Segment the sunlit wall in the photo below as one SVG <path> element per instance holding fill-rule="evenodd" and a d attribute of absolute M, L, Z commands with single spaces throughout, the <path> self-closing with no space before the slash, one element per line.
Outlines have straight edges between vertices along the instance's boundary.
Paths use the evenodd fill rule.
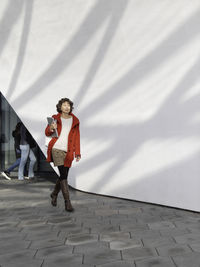
<path fill-rule="evenodd" d="M 46 154 L 44 131 L 46 124 L 46 117 L 56 113 L 55 105 L 60 98 L 69 97 L 75 104 L 74 114 L 79 117 L 81 124 L 81 146 L 82 158 L 79 163 L 74 162 L 69 177 L 69 183 L 74 187 L 85 191 L 200 211 L 200 86 L 199 82 L 200 58 L 200 2 L 196 0 L 147 0 L 75 0 L 71 1 L 61 0 L 0 0 L 0 90 L 36 139 L 42 150 Z"/>

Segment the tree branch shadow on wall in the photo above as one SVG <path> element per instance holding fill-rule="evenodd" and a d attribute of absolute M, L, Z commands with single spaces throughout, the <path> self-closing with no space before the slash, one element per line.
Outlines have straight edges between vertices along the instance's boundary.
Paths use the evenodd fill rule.
<path fill-rule="evenodd" d="M 149 140 L 163 140 L 180 137 L 185 138 L 192 136 L 196 136 L 198 137 L 200 129 L 199 125 L 191 125 L 191 119 L 199 110 L 200 96 L 195 96 L 183 104 L 181 98 L 185 92 L 199 80 L 198 73 L 200 66 L 200 58 L 197 61 L 174 89 L 172 94 L 171 94 L 152 119 L 147 122 L 139 124 L 132 124 L 114 127 L 100 127 L 96 126 L 95 129 L 87 129 L 87 136 L 88 140 L 99 139 L 99 143 L 102 138 L 107 138 L 113 142 L 107 149 L 96 156 L 92 161 L 92 167 L 90 161 L 86 161 L 80 168 L 80 173 L 88 169 L 94 168 L 113 157 L 117 159 L 113 165 L 103 176 L 100 180 L 90 191 L 98 191 L 109 182 L 112 176 L 126 164 L 129 159 L 138 151 L 142 144 Z M 94 114 L 93 109 L 90 114 Z M 95 134 L 99 131 L 99 135 Z M 106 134 L 102 136 L 102 132 Z M 104 101 L 100 99 L 99 102 Z M 83 118 L 85 117 L 83 113 Z"/>
<path fill-rule="evenodd" d="M 180 103 L 180 96 L 190 88 L 198 79 L 197 75 L 200 65 L 199 58 L 197 61 L 188 73 L 179 84 L 154 117 L 149 121 L 144 124 L 132 124 L 121 127 L 100 127 L 98 132 L 98 126 L 95 126 L 95 130 L 92 128 L 81 129 L 87 132 L 87 136 L 88 140 L 100 140 L 106 138 L 112 141 L 110 146 L 104 151 L 95 156 L 97 157 L 92 160 L 92 167 L 90 161 L 87 161 L 82 164 L 80 169 L 80 173 L 89 168 L 94 168 L 104 162 L 114 157 L 116 161 L 96 184 L 91 189 L 91 191 L 98 191 L 106 185 L 110 181 L 112 176 L 120 169 L 123 168 L 123 164 L 126 163 L 129 158 L 133 156 L 145 141 L 154 138 L 166 139 L 180 136 L 185 137 L 190 135 L 194 135 L 198 136 L 199 128 L 197 125 L 193 126 L 190 125 L 190 121 L 193 115 L 198 111 L 199 101 L 199 97 L 195 97 L 195 104 L 193 99 L 183 104 Z M 189 42 L 199 33 L 195 27 L 200 19 L 199 18 L 199 9 L 194 16 L 181 26 L 158 47 L 135 66 L 121 79 L 112 86 L 87 108 L 81 111 L 80 112 L 83 118 L 82 125 L 94 114 L 95 116 L 102 108 L 102 106 L 108 106 L 111 100 L 118 98 L 133 86 L 136 86 L 139 81 L 145 76 L 150 75 L 154 71 L 165 61 L 169 59 L 169 57 L 175 56 L 176 51 Z M 185 28 L 186 26 L 192 29 L 188 34 L 187 43 L 185 40 Z M 127 133 L 131 133 L 132 138 L 127 140 Z M 159 131 L 158 126 L 162 124 L 163 128 Z M 170 123 L 165 124 L 168 119 L 171 119 Z M 142 74 L 136 71 L 142 69 Z M 182 133 L 186 128 L 189 131 Z M 176 114 L 176 122 L 175 118 L 174 114 Z M 171 124 L 173 128 L 169 128 Z M 172 42 L 173 46 L 170 45 Z"/>
<path fill-rule="evenodd" d="M 128 3 L 128 1 L 124 1 L 118 1 L 117 5 L 115 5 L 114 10 L 111 11 L 109 19 L 109 22 L 104 35 L 101 42 L 100 41 L 99 47 L 96 53 L 94 58 L 91 63 L 87 73 L 83 82 L 79 89 L 77 94 L 74 98 L 74 101 L 78 107 L 78 105 L 83 99 L 91 85 L 94 80 L 98 70 L 100 67 L 108 50 L 112 40 L 118 28 L 120 21 Z"/>
<path fill-rule="evenodd" d="M 197 184 L 200 185 L 199 176 L 200 167 L 199 166 L 199 155 L 200 155 L 199 151 L 188 158 L 174 164 L 165 168 L 147 174 L 135 181 L 133 181 L 128 184 L 122 182 L 121 186 L 115 188 L 113 196 L 121 196 L 123 191 L 124 198 L 132 192 L 133 188 L 136 193 L 135 200 L 147 202 L 155 204 L 160 204 L 179 208 L 188 209 L 192 209 L 196 211 L 200 211 L 199 206 L 200 196 L 193 193 L 197 190 Z M 195 176 L 192 172 L 192 178 L 189 188 L 187 183 L 182 177 L 187 176 L 190 181 L 191 175 L 191 170 L 195 170 Z M 152 197 L 152 184 L 157 185 L 153 190 L 159 192 L 159 196 L 162 195 L 162 202 L 157 197 L 156 192 Z M 179 184 L 179 187 L 174 188 L 173 186 L 169 187 L 169 184 L 173 185 L 174 183 Z M 187 190 L 187 195 L 185 195 L 185 187 Z M 143 200 L 139 196 L 143 195 Z M 174 179 L 174 175 L 176 175 L 176 179 Z M 195 197 L 195 201 L 191 200 Z M 172 204 L 170 206 L 169 200 Z M 196 204 L 195 206 L 194 201 Z"/>
<path fill-rule="evenodd" d="M 6 94 L 6 98 L 9 99 L 14 91 L 17 85 L 17 82 L 19 78 L 22 68 L 27 46 L 28 38 L 30 30 L 31 21 L 33 9 L 33 0 L 28 0 L 30 1 L 25 1 L 24 6 L 25 4 L 25 10 L 23 26 L 20 43 L 19 47 L 18 54 L 14 70 L 12 76 L 7 93 Z"/>
<path fill-rule="evenodd" d="M 107 18 L 111 18 L 111 22 L 112 26 L 118 26 L 113 24 L 113 20 L 115 22 L 120 19 L 127 4 L 127 0 L 119 0 L 118 6 L 120 3 L 120 8 L 115 8 L 115 1 L 113 0 L 108 2 L 105 0 L 101 0 L 94 6 L 86 18 L 83 22 L 81 26 L 75 34 L 70 42 L 66 44 L 64 48 L 55 59 L 51 63 L 47 70 L 43 73 L 41 75 L 26 91 L 18 95 L 12 102 L 12 104 L 16 109 L 22 106 L 21 99 L 26 103 L 32 101 L 37 94 L 42 91 L 47 90 L 47 86 L 57 78 L 62 72 L 68 68 L 73 61 L 80 53 L 83 49 L 88 43 L 95 34 L 97 30 L 104 22 Z M 109 30 L 110 35 L 109 40 L 105 40 L 105 45 L 108 46 L 112 38 L 111 34 L 114 34 L 116 30 Z"/>
<path fill-rule="evenodd" d="M 1 20 L 0 21 L 0 31 L 1 35 L 0 48 L 0 55 L 2 54 L 5 47 L 6 47 L 7 41 L 12 32 L 12 30 L 15 24 L 19 18 L 23 9 L 24 3 L 25 0 L 17 0 L 15 1 L 15 5 L 13 5 L 13 1 L 11 0 L 7 3 L 6 9 Z"/>
<path fill-rule="evenodd" d="M 89 140 L 96 139 L 103 140 L 106 136 L 111 139 L 112 145 L 102 153 L 98 154 L 92 163 L 93 167 L 100 164 L 99 157 L 105 163 L 110 157 L 115 157 L 116 161 L 110 169 L 104 175 L 99 183 L 97 182 L 94 189 L 103 187 L 119 169 L 121 169 L 128 158 L 133 157 L 144 142 L 153 138 L 157 138 L 166 139 L 179 136 L 180 134 L 184 137 L 191 134 L 197 135 L 198 126 L 191 127 L 190 122 L 191 118 L 197 110 L 198 100 L 194 106 L 190 101 L 184 105 L 179 102 L 180 98 L 180 93 L 184 93 L 192 84 L 196 78 L 196 69 L 199 68 L 199 60 L 183 79 L 183 81 L 176 87 L 171 95 L 165 102 L 165 103 L 153 118 L 149 121 L 142 124 L 130 124 L 123 127 L 100 127 L 98 135 L 96 126 L 94 130 L 84 126 L 87 122 L 87 119 L 101 111 L 102 103 L 106 106 L 130 90 L 135 88 L 142 79 L 147 77 L 157 70 L 160 66 L 170 58 L 174 56 L 179 49 L 192 41 L 199 33 L 199 31 L 196 26 L 199 22 L 200 18 L 199 10 L 157 47 L 138 63 L 131 68 L 130 71 L 109 88 L 96 100 L 87 108 L 81 111 L 83 119 L 81 123 L 83 125 L 82 131 L 87 132 Z M 52 63 L 50 67 L 41 75 L 37 81 L 27 89 L 25 93 L 20 94 L 14 102 L 16 107 L 21 106 L 21 98 L 25 102 L 33 100 L 34 95 L 45 89 L 65 68 L 69 67 L 70 64 L 94 35 L 96 30 L 110 14 L 104 7 L 106 2 L 100 0 L 90 13 L 72 40 Z M 91 83 L 97 70 L 102 62 L 100 58 L 101 50 L 99 48 L 79 92 L 76 99 L 80 102 L 86 92 L 87 88 Z M 179 120 L 173 121 L 173 129 L 167 128 L 167 131 L 157 131 L 157 126 L 168 118 L 174 119 L 174 112 Z M 90 162 L 86 161 L 80 166 L 80 172 L 92 167 Z M 88 35 L 80 41 L 79 36 L 83 36 L 86 29 L 89 28 Z M 191 30 L 188 35 L 185 39 L 185 28 L 187 25 Z M 105 43 L 105 49 L 107 49 L 111 39 L 106 43 L 106 37 L 101 44 Z M 189 126 L 190 130 L 182 135 L 182 131 Z M 187 122 L 183 121 L 183 114 L 188 118 Z M 131 138 L 127 139 L 127 132 L 131 133 Z M 95 17 L 96 25 L 91 25 Z M 116 29 L 110 29 L 114 34 Z M 99 17 L 95 16 L 100 13 Z M 74 54 L 70 54 L 72 50 Z M 104 136 L 101 135 L 104 131 Z"/>

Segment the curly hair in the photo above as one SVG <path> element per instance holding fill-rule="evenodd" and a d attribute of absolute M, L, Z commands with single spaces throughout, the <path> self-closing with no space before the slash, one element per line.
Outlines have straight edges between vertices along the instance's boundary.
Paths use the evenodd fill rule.
<path fill-rule="evenodd" d="M 61 112 L 61 107 L 64 102 L 68 102 L 70 106 L 70 114 L 74 108 L 73 106 L 73 102 L 68 98 L 62 98 L 62 100 L 61 98 L 56 106 L 57 110 L 57 112 L 61 113 L 62 111 Z"/>

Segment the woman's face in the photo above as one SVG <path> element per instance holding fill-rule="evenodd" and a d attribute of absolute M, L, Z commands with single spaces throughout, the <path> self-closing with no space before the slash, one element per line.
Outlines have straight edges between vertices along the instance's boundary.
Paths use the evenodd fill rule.
<path fill-rule="evenodd" d="M 61 107 L 61 111 L 64 113 L 65 113 L 69 114 L 70 112 L 70 108 L 71 110 L 70 104 L 68 102 L 64 102 Z"/>

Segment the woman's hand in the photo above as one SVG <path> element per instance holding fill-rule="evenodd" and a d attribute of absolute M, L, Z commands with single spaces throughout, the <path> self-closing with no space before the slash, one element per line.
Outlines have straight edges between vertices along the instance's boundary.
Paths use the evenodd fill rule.
<path fill-rule="evenodd" d="M 57 129 L 57 124 L 58 123 L 54 122 L 50 125 L 50 130 L 53 131 L 56 129 Z"/>
<path fill-rule="evenodd" d="M 76 162 L 79 162 L 81 158 L 80 156 L 76 156 Z"/>

